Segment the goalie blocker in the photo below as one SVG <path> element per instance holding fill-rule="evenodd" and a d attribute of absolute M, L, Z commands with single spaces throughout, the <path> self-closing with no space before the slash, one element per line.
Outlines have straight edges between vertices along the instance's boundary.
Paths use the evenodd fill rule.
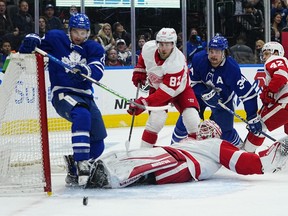
<path fill-rule="evenodd" d="M 223 166 L 241 175 L 262 174 L 269 172 L 275 172 L 283 169 L 287 160 L 287 137 L 275 143 L 267 149 L 260 152 L 258 154 L 250 153 L 240 150 L 229 142 L 219 139 L 219 127 L 212 121 L 208 120 L 209 125 L 207 130 L 207 125 L 204 120 L 206 133 L 211 135 L 206 136 L 201 133 L 201 123 L 197 139 L 188 138 L 180 143 L 173 144 L 172 146 L 161 146 L 150 149 L 138 149 L 127 152 L 123 151 L 112 152 L 103 156 L 92 165 L 91 173 L 86 188 L 120 188 L 135 184 L 162 184 L 204 180 L 209 178 Z"/>

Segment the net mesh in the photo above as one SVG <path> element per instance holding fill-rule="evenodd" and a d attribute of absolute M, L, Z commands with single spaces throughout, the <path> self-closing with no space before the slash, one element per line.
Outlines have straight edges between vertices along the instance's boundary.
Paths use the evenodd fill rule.
<path fill-rule="evenodd" d="M 30 191 L 33 192 L 42 191 L 45 184 L 42 153 L 42 142 L 39 107 L 38 83 L 37 70 L 37 63 L 35 55 L 21 54 L 17 53 L 11 55 L 11 59 L 0 86 L 0 162 L 0 190 L 1 194 L 8 192 L 13 192 L 13 193 Z M 49 101 L 49 95 L 47 95 L 47 113 L 52 116 L 48 116 L 49 143 L 50 153 L 50 160 L 52 172 L 64 172 L 64 166 L 63 155 L 72 153 L 70 141 L 70 124 L 66 121 L 60 118 L 55 112 Z M 44 154 L 49 154 L 49 152 L 44 152 Z M 49 84 L 49 80 L 45 81 Z"/>

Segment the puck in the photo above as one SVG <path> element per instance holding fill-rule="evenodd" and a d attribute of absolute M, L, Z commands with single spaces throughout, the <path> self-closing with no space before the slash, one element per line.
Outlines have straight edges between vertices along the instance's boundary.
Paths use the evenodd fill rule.
<path fill-rule="evenodd" d="M 88 203 L 88 197 L 84 196 L 83 199 L 83 205 L 85 205 L 85 207 Z"/>

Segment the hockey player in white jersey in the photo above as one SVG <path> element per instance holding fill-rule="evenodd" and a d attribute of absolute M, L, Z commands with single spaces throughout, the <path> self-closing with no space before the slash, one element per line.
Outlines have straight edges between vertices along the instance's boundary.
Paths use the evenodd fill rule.
<path fill-rule="evenodd" d="M 265 63 L 264 67 L 266 76 L 265 81 L 265 85 L 260 96 L 263 106 L 260 110 L 259 114 L 261 118 L 262 126 L 264 132 L 268 130 L 272 131 L 284 125 L 284 130 L 287 135 L 288 133 L 288 86 L 287 82 L 288 76 L 288 62 L 284 55 L 284 51 L 283 47 L 280 43 L 272 41 L 274 42 L 268 42 L 263 46 L 262 51 L 263 55 L 263 59 Z M 244 148 L 246 151 L 253 152 L 264 142 L 265 137 L 261 134 L 254 134 L 249 132 L 244 144 Z"/>
<path fill-rule="evenodd" d="M 188 132 L 188 136 L 195 136 L 200 119 L 198 112 L 198 103 L 193 91 L 189 85 L 188 69 L 185 57 L 181 51 L 176 46 L 177 35 L 175 30 L 172 28 L 162 28 L 158 33 L 155 40 L 147 42 L 143 47 L 136 66 L 134 69 L 132 80 L 133 84 L 137 87 L 139 83 L 141 84 L 145 84 L 147 78 L 150 87 L 149 91 L 149 95 L 147 98 L 141 97 L 135 101 L 135 103 L 152 106 L 164 106 L 171 102 L 182 115 L 184 124 L 186 127 Z M 167 117 L 167 110 L 161 111 L 153 111 L 149 112 L 149 118 L 142 136 L 141 147 L 153 147 L 157 140 L 158 134 L 164 125 Z M 132 104 L 129 105 L 128 113 L 137 115 L 141 114 L 144 110 Z"/>
<path fill-rule="evenodd" d="M 223 166 L 232 171 L 242 175 L 262 174 L 271 172 L 275 172 L 283 169 L 288 158 L 287 153 L 287 137 L 280 142 L 277 142 L 267 149 L 259 152 L 258 154 L 250 153 L 240 150 L 229 142 L 219 139 L 221 132 L 220 127 L 214 122 L 210 120 L 206 120 L 200 124 L 196 139 L 188 138 L 171 146 L 155 146 L 151 149 L 144 148 L 133 150 L 128 152 L 122 151 L 112 152 L 102 156 L 92 165 L 91 174 L 86 188 L 119 188 L 128 186 L 134 184 L 156 184 L 179 183 L 191 181 L 198 181 L 210 178 L 214 174 Z"/>
<path fill-rule="evenodd" d="M 82 73 L 96 80 L 102 79 L 104 68 L 104 50 L 100 44 L 92 40 L 88 40 L 90 32 L 90 22 L 88 18 L 85 14 L 77 13 L 70 17 L 69 23 L 68 36 L 61 30 L 52 30 L 47 32 L 41 40 L 37 34 L 28 34 L 25 38 L 19 50 L 20 53 L 32 53 L 37 46 L 73 68 L 78 72 L 73 72 L 50 60 L 48 67 L 51 85 L 52 99 L 52 103 L 58 114 L 72 123 L 71 129 L 72 135 L 72 141 L 73 155 L 76 166 L 71 166 L 76 168 L 68 173 L 66 180 L 66 184 L 74 184 L 85 185 L 89 176 L 90 166 L 88 160 L 98 158 L 102 153 L 104 149 L 104 139 L 107 135 L 100 111 L 94 101 L 92 91 L 92 83 L 81 76 L 79 73 Z"/>

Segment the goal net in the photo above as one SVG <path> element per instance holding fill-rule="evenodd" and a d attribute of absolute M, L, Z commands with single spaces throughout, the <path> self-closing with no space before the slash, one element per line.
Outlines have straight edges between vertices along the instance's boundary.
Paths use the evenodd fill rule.
<path fill-rule="evenodd" d="M 51 170 L 54 172 L 64 171 L 64 166 L 63 155 L 72 153 L 70 132 L 70 123 L 57 115 L 54 110 L 50 102 L 50 93 L 48 72 L 44 71 L 44 62 L 43 57 L 37 54 L 22 54 L 16 53 L 10 55 L 10 62 L 3 77 L 0 87 L 0 186 L 0 194 L 27 192 L 51 192 Z"/>

